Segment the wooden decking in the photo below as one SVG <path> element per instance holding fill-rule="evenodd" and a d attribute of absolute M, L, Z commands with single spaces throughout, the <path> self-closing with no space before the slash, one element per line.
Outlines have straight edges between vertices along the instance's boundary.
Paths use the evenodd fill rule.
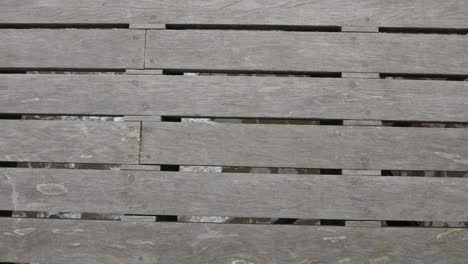
<path fill-rule="evenodd" d="M 273 264 L 364 263 L 465 264 L 468 256 L 468 6 L 461 0 L 261 1 L 199 0 L 192 1 L 92 0 L 72 1 L 0 0 L 0 263 L 89 264 L 113 263 L 156 264 Z M 231 220 L 196 222 L 190 218 L 213 217 Z"/>

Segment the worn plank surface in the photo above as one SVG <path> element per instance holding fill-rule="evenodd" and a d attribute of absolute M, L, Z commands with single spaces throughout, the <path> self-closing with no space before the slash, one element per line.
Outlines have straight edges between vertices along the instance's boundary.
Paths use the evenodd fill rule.
<path fill-rule="evenodd" d="M 467 28 L 468 8 L 463 0 L 416 0 L 412 1 L 402 0 L 362 0 L 358 1 L 348 0 L 326 0 L 310 1 L 296 0 L 292 1 L 280 0 L 248 0 L 240 1 L 218 0 L 161 0 L 157 1 L 125 0 L 116 1 L 110 0 L 82 0 L 78 1 L 68 0 L 57 1 L 51 0 L 1 0 L 0 5 L 0 23 L 139 23 L 162 24 L 180 23 L 197 24 L 263 24 L 272 25 L 283 24 L 287 25 L 358 26 L 417 27 L 444 27 Z"/>
<path fill-rule="evenodd" d="M 145 36 L 145 32 L 141 30 L 111 29 L 103 30 L 79 29 L 0 29 L 0 56 L 2 59 L 0 62 L 0 68 L 86 68 L 99 69 L 104 68 L 108 69 L 115 68 L 142 68 L 144 64 L 143 60 L 144 54 Z"/>
<path fill-rule="evenodd" d="M 238 166 L 273 167 L 326 168 L 359 169 L 441 170 L 468 170 L 468 148 L 464 147 L 468 144 L 468 130 L 455 128 L 451 129 L 392 127 L 317 126 L 283 125 L 207 124 L 156 122 L 147 123 L 143 122 L 141 163 L 146 164 L 213 165 Z"/>
<path fill-rule="evenodd" d="M 51 113 L 72 114 L 116 115 L 164 115 L 187 116 L 232 117 L 310 118 L 400 120 L 468 122 L 468 82 L 416 80 L 352 79 L 276 77 L 180 76 L 74 75 L 27 75 L 7 74 L 0 77 L 0 113 L 47 114 Z"/>
<path fill-rule="evenodd" d="M 155 223 L 104 221 L 49 220 L 0 218 L 0 261 L 6 262 L 63 263 L 75 264 L 130 263 L 152 264 L 156 262 L 162 264 L 242 263 L 271 264 L 292 263 L 296 264 L 311 263 L 397 263 L 433 264 L 464 264 L 468 256 L 466 249 L 468 245 L 468 229 L 426 228 L 389 228 L 343 227 L 243 225 L 184 223 Z"/>
<path fill-rule="evenodd" d="M 113 213 L 155 215 L 190 215 L 209 216 L 213 215 L 245 217 L 273 217 L 317 219 L 392 220 L 433 221 L 468 221 L 468 183 L 465 179 L 451 178 L 393 177 L 317 175 L 292 175 L 211 173 L 140 171 L 103 171 L 81 170 L 11 169 L 0 169 L 0 210 L 63 212 Z"/>
<path fill-rule="evenodd" d="M 138 163 L 139 139 L 140 128 L 139 123 L 125 122 L 75 121 L 13 120 L 0 120 L 0 161 L 58 162 L 95 163 L 108 163 L 123 164 L 127 163 L 131 164 Z"/>
<path fill-rule="evenodd" d="M 330 72 L 370 72 L 391 73 L 468 74 L 468 35 L 462 35 L 355 33 L 294 32 L 266 31 L 261 32 L 245 31 L 230 31 L 208 30 L 191 31 L 183 30 L 148 30 L 146 61 L 146 68 L 180 69 L 239 70 L 295 71 Z"/>

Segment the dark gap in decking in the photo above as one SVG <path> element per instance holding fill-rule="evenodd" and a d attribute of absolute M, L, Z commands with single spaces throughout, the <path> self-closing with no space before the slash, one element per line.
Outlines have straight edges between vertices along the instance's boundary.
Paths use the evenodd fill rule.
<path fill-rule="evenodd" d="M 383 121 L 382 124 L 383 126 L 398 127 L 415 127 L 434 128 L 468 128 L 468 123 L 458 122 L 427 122 L 407 121 Z"/>
<path fill-rule="evenodd" d="M 340 32 L 342 27 L 338 26 L 317 26 L 295 25 L 275 25 L 235 24 L 166 24 L 166 29 L 173 30 L 233 30 L 256 31 L 289 31 L 312 32 Z"/>
<path fill-rule="evenodd" d="M 454 74 L 419 74 L 399 73 L 380 73 L 380 78 L 383 79 L 398 79 L 419 80 L 431 80 L 452 81 L 464 81 L 468 80 L 468 75 Z"/>
<path fill-rule="evenodd" d="M 395 176 L 416 177 L 445 177 L 462 178 L 464 177 L 468 178 L 468 171 L 440 171 L 426 170 L 428 171 L 420 170 L 382 170 L 382 176 Z"/>
<path fill-rule="evenodd" d="M 248 124 L 260 124 L 283 125 L 322 125 L 331 126 L 329 125 L 338 126 L 343 126 L 343 120 L 339 119 L 314 119 L 292 118 L 277 118 L 255 117 L 222 117 L 198 116 L 194 117 L 188 116 L 181 116 L 180 118 L 184 119 L 193 120 L 201 120 L 205 119 L 209 122 L 220 123 L 225 123 Z M 165 117 L 168 118 L 168 116 Z"/>
<path fill-rule="evenodd" d="M 20 120 L 22 119 L 22 115 L 20 114 L 0 114 L 0 119 L 7 120 Z"/>
<path fill-rule="evenodd" d="M 157 215 L 156 218 L 156 222 L 177 222 L 178 218 L 177 216 L 173 215 Z"/>
<path fill-rule="evenodd" d="M 182 166 L 181 171 L 193 171 L 191 170 L 211 172 L 215 171 L 225 173 L 249 173 L 272 174 L 315 174 L 342 175 L 342 169 L 331 169 L 309 168 L 280 167 L 261 167 L 239 166 Z"/>
<path fill-rule="evenodd" d="M 24 120 L 67 120 L 90 121 L 113 121 L 118 122 L 123 121 L 123 115 L 97 115 L 85 113 L 79 114 L 67 114 L 56 113 L 52 114 L 23 114 L 21 119 Z"/>
<path fill-rule="evenodd" d="M 437 34 L 458 35 L 464 35 L 468 34 L 468 29 L 466 28 L 428 28 L 408 27 L 379 27 L 379 32 L 386 33 L 398 33 L 419 34 Z"/>
<path fill-rule="evenodd" d="M 257 70 L 243 70 L 227 69 L 223 70 L 211 69 L 163 69 L 163 75 L 184 75 L 184 73 L 197 75 L 202 76 L 255 76 L 262 77 L 260 76 L 273 77 L 303 77 L 326 78 L 341 78 L 341 72 L 328 72 L 294 71 L 279 71 Z"/>
<path fill-rule="evenodd" d="M 160 165 L 160 171 L 180 171 L 180 166 L 178 165 Z"/>
<path fill-rule="evenodd" d="M 116 68 L 0 68 L 0 74 L 100 74 L 104 73 L 121 74 L 125 74 L 126 69 Z"/>
<path fill-rule="evenodd" d="M 294 218 L 278 218 L 278 219 L 272 222 L 272 224 L 285 225 L 290 225 L 295 223 L 298 219 Z"/>
<path fill-rule="evenodd" d="M 345 220 L 333 219 L 321 219 L 320 221 L 320 225 L 331 226 L 345 226 Z"/>
<path fill-rule="evenodd" d="M 180 122 L 182 121 L 182 117 L 178 116 L 161 116 L 161 121 L 164 122 Z"/>
<path fill-rule="evenodd" d="M 13 211 L 7 210 L 0 210 L 0 217 L 12 217 L 12 215 Z"/>
<path fill-rule="evenodd" d="M 32 24 L 26 23 L 0 23 L 0 29 L 106 29 L 125 28 L 129 28 L 129 24 L 121 23 L 102 23 L 97 24 L 93 23 L 65 23 L 61 24 L 43 23 L 36 23 Z"/>

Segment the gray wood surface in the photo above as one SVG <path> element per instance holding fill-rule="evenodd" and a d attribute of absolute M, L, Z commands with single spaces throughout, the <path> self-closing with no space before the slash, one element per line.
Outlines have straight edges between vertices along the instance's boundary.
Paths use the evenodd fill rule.
<path fill-rule="evenodd" d="M 429 128 L 340 126 L 227 124 L 207 124 L 156 122 L 143 122 L 141 164 L 213 165 L 227 166 L 282 167 L 315 168 L 373 169 L 424 170 L 461 171 L 468 170 L 468 130 L 457 128 L 449 129 Z"/>
<path fill-rule="evenodd" d="M 50 162 L 102 163 L 129 164 L 133 164 L 138 163 L 139 139 L 140 128 L 139 123 L 127 122 L 85 121 L 55 121 L 33 120 L 0 120 L 0 161 Z"/>
<path fill-rule="evenodd" d="M 31 75 L 5 74 L 0 77 L 0 113 L 46 114 L 51 113 L 109 115 L 165 115 L 188 116 L 232 117 L 310 118 L 328 119 L 359 119 L 437 121 L 468 122 L 468 82 L 416 80 L 352 79 L 275 77 L 189 76 L 136 76 L 114 75 Z"/>
<path fill-rule="evenodd" d="M 362 33 L 289 32 L 273 31 L 256 32 L 252 31 L 189 30 L 149 30 L 147 38 L 146 68 L 180 69 L 241 70 L 340 72 L 418 73 L 433 74 L 468 74 L 468 35 L 408 34 Z"/>
<path fill-rule="evenodd" d="M 0 169 L 0 210 L 105 213 L 152 215 L 175 215 L 296 218 L 311 219 L 387 220 L 431 221 L 468 221 L 468 180 L 459 178 L 391 177 L 363 176 L 259 174 L 249 174 L 141 171 L 117 171 L 22 169 L 10 169 Z"/>
<path fill-rule="evenodd" d="M 0 62 L 0 68 L 84 68 L 99 69 L 104 68 L 108 69 L 115 68 L 142 68 L 144 64 L 143 62 L 145 39 L 145 32 L 141 30 L 111 29 L 102 30 L 82 29 L 0 29 L 0 57 L 2 58 Z"/>
<path fill-rule="evenodd" d="M 290 25 L 355 26 L 424 27 L 434 28 L 443 27 L 467 28 L 468 7 L 463 0 L 415 0 L 411 1 L 403 0 L 362 0 L 358 1 L 348 0 L 317 0 L 313 1 L 295 0 L 291 1 L 283 0 L 257 0 L 241 1 L 219 0 L 163 0 L 153 1 L 131 0 L 82 0 L 78 1 L 70 0 L 20 0 L 1 0 L 0 5 L 0 23 L 140 23 L 163 24 L 177 23 L 190 24 L 261 24 L 274 25 L 281 24 Z"/>
<path fill-rule="evenodd" d="M 106 221 L 49 220 L 0 218 L 0 261 L 58 264 L 64 263 L 73 264 L 118 264 L 122 263 L 163 264 L 201 264 L 210 263 L 243 264 L 283 264 L 326 263 L 381 264 L 386 263 L 437 264 L 465 264 L 468 257 L 468 229 L 424 228 L 395 228 L 312 226 L 205 224 L 197 223 L 153 223 Z"/>

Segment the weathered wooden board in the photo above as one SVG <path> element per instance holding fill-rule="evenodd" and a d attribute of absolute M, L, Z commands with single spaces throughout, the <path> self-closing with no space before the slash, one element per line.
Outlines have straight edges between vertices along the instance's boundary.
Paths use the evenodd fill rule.
<path fill-rule="evenodd" d="M 107 171 L 75 170 L 15 169 L 0 169 L 0 210 L 64 212 L 112 213 L 154 215 L 190 215 L 209 216 L 213 215 L 245 217 L 273 217 L 315 219 L 393 220 L 432 221 L 468 221 L 468 180 L 457 178 L 388 177 L 325 175 L 294 175 L 210 173 L 142 171 Z"/>
<path fill-rule="evenodd" d="M 16 113 L 47 114 L 51 113 L 72 114 L 117 115 L 164 115 L 187 116 L 296 118 L 404 120 L 429 121 L 468 122 L 468 82 L 408 80 L 389 80 L 313 78 L 243 77 L 214 76 L 210 77 L 174 76 L 81 75 L 21 75 L 13 74 L 0 76 L 0 113 Z"/>
<path fill-rule="evenodd" d="M 377 33 L 343 33 L 266 31 L 260 32 L 246 31 L 192 30 L 148 30 L 146 61 L 146 68 L 179 69 L 242 70 L 336 72 L 361 72 L 447 74 L 468 74 L 468 35 L 391 34 Z"/>
<path fill-rule="evenodd" d="M 133 122 L 77 121 L 11 120 L 0 120 L 0 161 L 52 162 L 100 163 L 131 164 L 138 163 L 139 139 L 140 128 L 139 123 Z"/>
<path fill-rule="evenodd" d="M 73 264 L 132 263 L 150 264 L 157 263 L 164 264 L 247 263 L 263 264 L 282 263 L 302 264 L 307 263 L 370 263 L 465 264 L 468 257 L 468 229 L 422 228 L 387 228 L 345 227 L 242 225 L 186 223 L 155 223 L 102 221 L 51 220 L 0 218 L 0 262 L 21 262 L 54 264 L 65 263 Z"/>
<path fill-rule="evenodd" d="M 131 0 L 82 0 L 78 1 L 68 0 L 57 1 L 51 0 L 1 0 L 0 5 L 0 23 L 141 23 L 164 24 L 178 23 L 199 24 L 260 24 L 275 25 L 282 24 L 286 25 L 359 26 L 414 27 L 429 27 L 468 28 L 468 8 L 463 0 L 448 0 L 444 1 L 432 0 L 395 0 L 391 1 L 383 0 L 326 0 L 310 1 L 296 0 L 292 1 L 280 0 L 245 0 L 241 1 L 219 0 L 208 1 L 204 0 L 165 0 L 153 1 Z"/>
<path fill-rule="evenodd" d="M 0 62 L 0 68 L 89 68 L 93 69 L 136 68 L 142 68 L 144 64 L 144 58 L 145 32 L 141 30 L 115 29 L 100 30 L 82 29 L 0 29 L 0 57 L 2 58 Z"/>
<path fill-rule="evenodd" d="M 213 165 L 226 166 L 325 168 L 364 169 L 438 170 L 458 171 L 468 170 L 468 129 L 456 129 L 383 127 L 323 126 L 288 125 L 203 124 L 158 122 L 143 122 L 141 163 L 146 164 Z"/>
<path fill-rule="evenodd" d="M 201 76 L 144 76 L 108 75 L 5 75 L 0 76 L 0 113 L 47 114 L 51 113 L 72 114 L 116 115 L 159 115 L 226 117 L 247 117 L 345 119 L 405 120 L 426 121 L 468 122 L 468 82 L 408 80 L 307 78 Z"/>

